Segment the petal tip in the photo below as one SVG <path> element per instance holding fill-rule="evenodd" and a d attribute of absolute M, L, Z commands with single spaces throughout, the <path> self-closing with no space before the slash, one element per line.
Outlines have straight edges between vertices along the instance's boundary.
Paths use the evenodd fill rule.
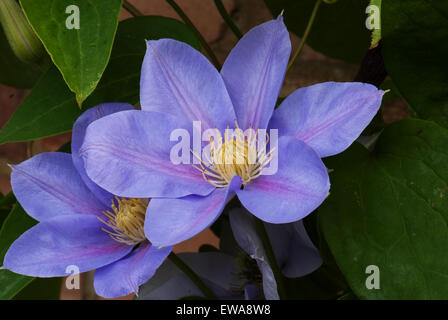
<path fill-rule="evenodd" d="M 275 20 L 276 22 L 280 24 L 286 28 L 285 24 L 284 23 L 284 11 L 285 11 L 283 8 L 282 10 Z"/>

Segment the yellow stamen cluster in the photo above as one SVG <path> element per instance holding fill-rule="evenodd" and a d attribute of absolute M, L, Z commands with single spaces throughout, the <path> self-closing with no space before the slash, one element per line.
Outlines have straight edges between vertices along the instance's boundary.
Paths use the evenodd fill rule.
<path fill-rule="evenodd" d="M 116 197 L 115 199 L 117 204 L 112 199 L 111 211 L 103 212 L 107 220 L 99 219 L 111 229 L 102 228 L 102 230 L 109 234 L 115 241 L 129 245 L 135 245 L 145 240 L 146 238 L 144 231 L 144 225 L 146 210 L 149 201 L 147 199 L 123 198 Z"/>
<path fill-rule="evenodd" d="M 193 155 L 200 160 L 199 166 L 193 165 L 196 169 L 202 172 L 204 179 L 216 187 L 220 188 L 224 188 L 228 186 L 234 176 L 237 175 L 241 177 L 243 184 L 247 184 L 261 175 L 264 167 L 272 160 L 272 154 L 273 150 L 266 152 L 266 146 L 270 137 L 266 134 L 263 145 L 259 146 L 261 140 L 258 137 L 259 130 L 255 131 L 250 128 L 248 134 L 244 134 L 242 130 L 236 125 L 237 129 L 233 130 L 231 134 L 226 130 L 223 140 L 218 130 L 216 130 L 216 141 L 211 138 L 210 143 L 205 149 L 210 147 L 209 153 L 203 152 L 206 161 L 202 160 L 199 156 L 192 151 Z"/>

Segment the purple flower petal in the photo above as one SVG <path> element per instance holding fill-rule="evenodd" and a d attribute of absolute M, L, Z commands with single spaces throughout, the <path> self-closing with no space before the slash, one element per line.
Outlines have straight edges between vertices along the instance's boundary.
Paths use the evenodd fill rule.
<path fill-rule="evenodd" d="M 321 158 L 339 153 L 348 148 L 370 122 L 379 109 L 384 92 L 369 84 L 352 82 L 341 83 L 333 82 L 326 82 L 303 88 L 297 90 L 287 97 L 275 112 L 269 125 L 272 128 L 279 129 L 279 135 L 293 136 L 305 142 L 315 150 Z"/>
<path fill-rule="evenodd" d="M 101 200 L 105 205 L 110 206 L 111 204 L 111 200 L 114 196 L 105 190 L 101 188 L 89 179 L 85 171 L 84 163 L 79 155 L 79 150 L 84 140 L 85 132 L 90 123 L 107 115 L 126 110 L 132 110 L 134 106 L 124 103 L 105 103 L 89 109 L 82 114 L 76 121 L 73 127 L 72 134 L 72 139 L 71 146 L 73 163 L 87 187 L 95 194 L 97 198 Z"/>
<path fill-rule="evenodd" d="M 124 296 L 134 292 L 138 292 L 139 286 L 149 280 L 171 251 L 173 247 L 169 247 L 158 249 L 148 243 L 142 243 L 140 246 L 127 256 L 120 260 L 96 270 L 95 274 L 94 285 L 96 293 L 101 296 L 107 298 L 115 298 Z"/>
<path fill-rule="evenodd" d="M 278 162 L 278 170 L 276 174 L 270 175 L 263 175 L 246 185 L 244 189 L 236 191 L 239 199 L 246 209 L 264 221 L 272 223 L 287 223 L 299 220 L 306 216 L 319 206 L 328 194 L 330 184 L 326 168 L 316 153 L 304 143 L 292 137 L 282 137 L 279 139 Z"/>
<path fill-rule="evenodd" d="M 247 284 L 244 289 L 244 294 L 245 300 L 262 300 L 263 297 L 263 293 L 260 287 L 256 285 L 251 284 Z"/>
<path fill-rule="evenodd" d="M 78 266 L 80 273 L 107 265 L 125 256 L 132 250 L 132 246 L 125 245 L 117 242 L 101 229 L 104 225 L 96 216 L 84 215 L 71 215 L 69 216 L 61 216 L 41 222 L 20 236 L 11 246 L 5 256 L 4 267 L 13 272 L 25 275 L 39 277 L 50 277 L 67 276 L 67 266 Z"/>
<path fill-rule="evenodd" d="M 289 34 L 283 22 L 283 17 L 279 16 L 276 20 L 271 20 L 252 29 L 241 39 L 228 56 L 222 69 L 221 73 L 235 109 L 239 125 L 244 130 L 251 126 L 256 129 L 265 129 L 274 109 L 283 81 L 291 49 Z"/>
<path fill-rule="evenodd" d="M 302 220 L 297 222 L 285 224 L 278 224 L 264 223 L 267 232 L 278 264 L 285 276 L 293 278 L 304 276 L 316 270 L 323 263 L 318 251 L 310 239 L 303 225 Z M 247 253 L 256 259 L 260 253 L 258 248 L 262 247 L 262 243 L 256 230 L 254 222 L 250 215 L 246 210 L 237 208 L 231 211 L 229 215 L 233 233 L 239 244 Z"/>
<path fill-rule="evenodd" d="M 209 196 L 199 196 L 193 195 L 176 199 L 152 199 L 149 204 L 147 211 L 145 225 L 145 234 L 154 246 L 166 246 L 173 245 L 190 238 L 199 233 L 211 225 L 221 213 L 229 199 L 234 195 L 234 191 L 240 188 L 241 184 L 241 177 L 235 176 L 232 180 L 227 188 L 215 189 Z"/>
<path fill-rule="evenodd" d="M 274 251 L 279 265 L 281 268 L 284 275 L 288 277 L 293 278 L 304 276 L 314 271 L 321 266 L 322 262 L 319 252 L 310 239 L 301 220 L 296 222 L 287 224 L 273 224 L 265 223 L 266 229 L 268 234 Z"/>
<path fill-rule="evenodd" d="M 83 214 L 101 215 L 104 210 L 109 209 L 103 203 L 94 196 L 84 183 L 74 165 L 70 154 L 55 152 L 48 152 L 39 154 L 17 165 L 12 166 L 11 181 L 12 188 L 15 195 L 28 214 L 37 220 L 41 221 L 64 215 Z"/>
<path fill-rule="evenodd" d="M 262 274 L 263 292 L 267 300 L 279 300 L 279 297 L 277 289 L 277 284 L 271 267 L 269 264 L 265 249 L 262 242 L 257 233 L 253 216 L 249 215 L 245 210 L 241 208 L 230 210 L 229 218 L 233 234 L 238 245 L 253 259 L 255 259 L 260 271 Z"/>
<path fill-rule="evenodd" d="M 216 128 L 223 130 L 229 125 L 234 125 L 235 117 L 232 104 L 222 79 L 218 72 L 202 54 L 185 43 L 170 39 L 147 41 L 147 51 L 143 62 L 140 89 L 140 98 L 143 111 L 154 111 L 171 114 L 178 117 L 192 121 L 201 121 L 204 128 Z"/>
<path fill-rule="evenodd" d="M 191 194 L 207 195 L 215 188 L 203 179 L 201 172 L 188 164 L 181 164 L 175 165 L 170 159 L 170 153 L 172 146 L 178 142 L 170 142 L 171 131 L 178 128 L 185 128 L 185 124 L 170 115 L 154 112 L 147 112 L 135 110 L 116 113 L 102 118 L 89 125 L 80 153 L 84 160 L 87 173 L 90 178 L 101 187 L 116 195 L 128 197 L 144 198 L 155 197 L 179 197 Z"/>
<path fill-rule="evenodd" d="M 220 299 L 234 299 L 239 297 L 234 293 L 234 288 L 243 286 L 243 280 L 237 276 L 239 271 L 238 264 L 234 257 L 220 252 L 190 252 L 177 254 L 177 256 L 193 270 L 204 282 L 209 289 Z M 174 300 L 189 296 L 199 296 L 203 297 L 204 295 L 197 286 L 181 269 L 174 264 L 171 260 L 167 259 L 148 282 L 141 286 L 137 298 L 140 300 Z"/>

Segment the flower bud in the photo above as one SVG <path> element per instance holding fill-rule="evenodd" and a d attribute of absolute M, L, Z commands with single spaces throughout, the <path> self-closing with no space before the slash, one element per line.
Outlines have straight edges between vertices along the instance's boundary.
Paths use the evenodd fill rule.
<path fill-rule="evenodd" d="M 32 63 L 30 62 L 39 63 L 44 54 L 44 50 L 40 40 L 39 40 L 29 24 L 20 6 L 16 0 L 0 0 L 0 22 L 4 30 L 7 39 L 15 55 L 22 61 Z"/>

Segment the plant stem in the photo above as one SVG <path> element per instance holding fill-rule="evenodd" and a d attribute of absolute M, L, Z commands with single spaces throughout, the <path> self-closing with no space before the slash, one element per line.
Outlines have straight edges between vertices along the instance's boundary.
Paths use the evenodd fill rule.
<path fill-rule="evenodd" d="M 216 6 L 220 14 L 226 23 L 238 39 L 241 39 L 243 35 L 239 29 L 233 21 L 229 14 L 226 10 L 221 0 L 214 0 Z"/>
<path fill-rule="evenodd" d="M 264 225 L 264 222 L 256 217 L 255 218 L 255 222 L 257 233 L 261 240 L 267 256 L 268 262 L 272 270 L 277 284 L 277 288 L 280 299 L 286 299 L 287 295 L 286 294 L 286 288 L 284 282 L 284 277 L 278 265 L 273 249 Z"/>
<path fill-rule="evenodd" d="M 219 62 L 215 55 L 201 34 L 188 17 L 183 11 L 177 4 L 174 0 L 166 0 L 167 3 L 171 5 L 171 6 L 176 12 L 184 22 L 184 23 L 192 29 L 195 33 L 202 46 L 207 53 L 215 67 L 216 67 L 219 71 L 221 67 Z"/>
<path fill-rule="evenodd" d="M 316 2 L 313 9 L 303 36 L 299 45 L 294 55 L 288 64 L 287 71 L 289 71 L 296 59 L 300 54 L 304 46 L 310 32 L 316 16 L 317 12 L 322 1 L 323 0 L 316 0 Z"/>
<path fill-rule="evenodd" d="M 81 281 L 82 281 L 81 286 L 81 299 L 84 300 L 96 300 L 97 298 L 94 288 L 94 275 L 95 271 L 91 270 L 93 271 L 88 271 L 82 274 Z"/>
<path fill-rule="evenodd" d="M 135 17 L 137 16 L 141 16 L 145 15 L 141 12 L 133 5 L 126 0 L 124 0 L 122 5 L 125 10 L 129 12 L 129 13 Z"/>
<path fill-rule="evenodd" d="M 26 143 L 26 150 L 27 158 L 31 158 L 34 154 L 33 153 L 33 147 L 34 141 L 32 140 L 27 142 Z"/>
<path fill-rule="evenodd" d="M 206 298 L 214 300 L 217 300 L 217 298 L 214 294 L 204 283 L 194 271 L 175 254 L 172 251 L 169 255 L 169 259 L 181 270 L 192 280 L 205 296 Z"/>

